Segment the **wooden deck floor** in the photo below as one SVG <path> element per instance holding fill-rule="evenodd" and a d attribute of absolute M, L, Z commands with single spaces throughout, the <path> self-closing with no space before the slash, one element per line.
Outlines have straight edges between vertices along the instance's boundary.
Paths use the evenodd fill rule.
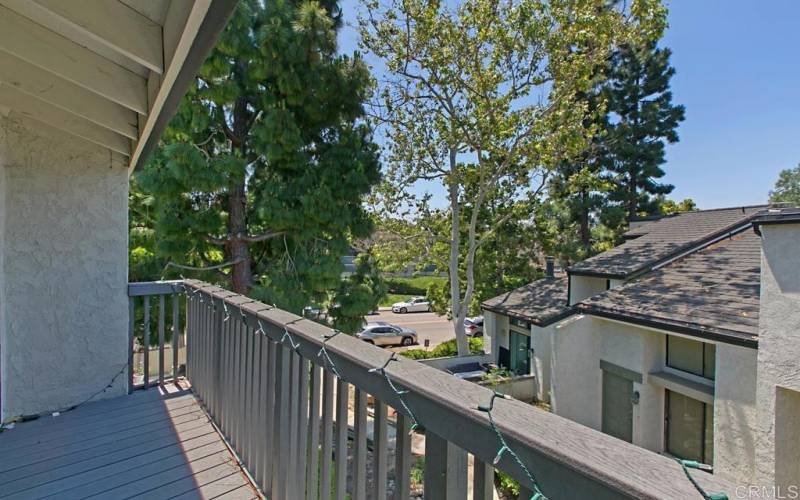
<path fill-rule="evenodd" d="M 259 497 L 191 393 L 182 391 L 166 395 L 156 388 L 128 396 L 87 404 L 56 417 L 43 417 L 0 433 L 0 499 L 26 499 L 51 497 L 61 499 L 94 498 L 112 499 L 135 498 L 161 499 L 174 498 L 201 499 L 250 499 Z"/>

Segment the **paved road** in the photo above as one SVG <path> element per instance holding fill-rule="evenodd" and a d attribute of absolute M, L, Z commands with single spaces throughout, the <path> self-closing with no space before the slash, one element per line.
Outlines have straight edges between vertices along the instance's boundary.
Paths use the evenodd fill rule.
<path fill-rule="evenodd" d="M 380 321 L 384 321 L 395 325 L 407 327 L 417 332 L 420 346 L 424 346 L 425 340 L 430 339 L 430 348 L 447 340 L 455 338 L 452 326 L 445 316 L 439 316 L 432 312 L 422 313 L 424 312 L 414 313 L 399 314 L 388 311 L 380 311 L 378 314 L 367 316 L 367 321 L 371 322 Z"/>

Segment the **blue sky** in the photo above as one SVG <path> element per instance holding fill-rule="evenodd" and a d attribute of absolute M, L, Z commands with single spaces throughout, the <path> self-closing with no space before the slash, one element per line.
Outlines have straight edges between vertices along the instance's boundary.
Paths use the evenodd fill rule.
<path fill-rule="evenodd" d="M 701 209 L 763 203 L 781 170 L 800 164 L 800 0 L 677 0 L 668 3 L 670 26 L 661 44 L 673 50 L 672 63 L 677 73 L 671 82 L 675 103 L 686 105 L 686 119 L 679 128 L 680 143 L 668 146 L 664 181 L 676 185 L 671 197 L 675 199 L 693 198 Z M 340 50 L 348 54 L 357 48 L 357 36 L 354 27 L 359 0 L 344 0 L 342 4 L 346 25 L 340 34 Z"/>

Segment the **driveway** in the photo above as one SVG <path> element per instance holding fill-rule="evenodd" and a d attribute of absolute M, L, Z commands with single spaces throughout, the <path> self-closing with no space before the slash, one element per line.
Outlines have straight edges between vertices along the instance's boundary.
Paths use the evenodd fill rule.
<path fill-rule="evenodd" d="M 389 311 L 380 311 L 375 315 L 370 315 L 365 318 L 369 322 L 384 321 L 399 326 L 407 327 L 414 330 L 418 333 L 419 347 L 424 347 L 426 339 L 430 340 L 430 346 L 431 348 L 445 341 L 455 338 L 452 325 L 445 316 L 440 316 L 431 312 L 424 312 L 400 314 Z"/>

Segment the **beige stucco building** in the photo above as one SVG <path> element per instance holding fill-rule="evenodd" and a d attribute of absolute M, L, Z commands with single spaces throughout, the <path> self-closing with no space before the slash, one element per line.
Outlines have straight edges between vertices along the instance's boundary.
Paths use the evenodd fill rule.
<path fill-rule="evenodd" d="M 713 465 L 714 473 L 737 484 L 787 488 L 800 482 L 800 396 L 799 388 L 800 302 L 800 221 L 796 210 L 761 206 L 685 213 L 633 227 L 623 245 L 570 267 L 564 275 L 553 275 L 484 303 L 486 338 L 496 362 L 519 373 L 534 374 L 538 398 L 549 402 L 555 413 L 656 452 Z"/>

